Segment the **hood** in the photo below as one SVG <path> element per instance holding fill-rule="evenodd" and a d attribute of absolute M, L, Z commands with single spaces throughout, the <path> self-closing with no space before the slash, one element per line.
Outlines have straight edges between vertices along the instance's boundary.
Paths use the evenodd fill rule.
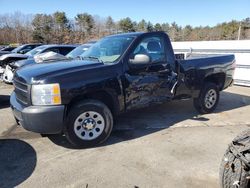
<path fill-rule="evenodd" d="M 88 61 L 76 60 L 73 60 L 69 61 L 59 61 L 47 63 L 37 63 L 32 65 L 26 66 L 16 71 L 16 76 L 21 78 L 25 80 L 28 84 L 37 83 L 42 83 L 47 79 L 58 77 L 62 77 L 66 78 L 67 76 L 71 76 L 77 73 L 87 70 L 96 68 L 101 66 L 105 66 L 104 64 L 97 61 Z"/>
<path fill-rule="evenodd" d="M 24 54 L 12 53 L 8 54 L 5 54 L 0 57 L 1 62 L 2 61 L 6 59 L 11 57 L 14 58 L 28 58 L 29 56 Z"/>

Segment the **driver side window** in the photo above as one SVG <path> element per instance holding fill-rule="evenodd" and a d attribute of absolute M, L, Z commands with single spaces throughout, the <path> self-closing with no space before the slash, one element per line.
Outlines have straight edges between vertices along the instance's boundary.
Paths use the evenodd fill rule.
<path fill-rule="evenodd" d="M 146 37 L 148 38 L 144 38 L 135 49 L 133 53 L 132 53 L 130 57 L 133 58 L 137 55 L 139 54 L 143 54 L 148 56 L 150 60 L 151 63 L 155 63 L 163 61 L 165 61 L 166 57 L 165 59 L 164 46 L 164 42 L 162 38 L 160 37 Z"/>

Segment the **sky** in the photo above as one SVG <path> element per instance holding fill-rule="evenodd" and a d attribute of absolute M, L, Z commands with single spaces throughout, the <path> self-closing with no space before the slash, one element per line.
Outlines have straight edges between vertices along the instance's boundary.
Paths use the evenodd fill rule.
<path fill-rule="evenodd" d="M 26 14 L 30 14 L 43 13 L 50 14 L 56 11 L 64 11 L 68 17 L 73 19 L 76 15 L 76 14 L 86 12 L 92 15 L 97 15 L 104 18 L 111 15 L 115 21 L 119 21 L 122 18 L 129 17 L 134 21 L 139 21 L 143 19 L 150 21 L 154 24 L 157 23 L 171 23 L 175 21 L 178 25 L 185 26 L 185 25 L 198 26 L 205 26 L 207 25 L 212 26 L 226 21 L 237 20 L 241 20 L 250 17 L 250 0 L 175 0 L 99 0 L 21 0 L 0 0 L 0 14 L 19 12 Z"/>

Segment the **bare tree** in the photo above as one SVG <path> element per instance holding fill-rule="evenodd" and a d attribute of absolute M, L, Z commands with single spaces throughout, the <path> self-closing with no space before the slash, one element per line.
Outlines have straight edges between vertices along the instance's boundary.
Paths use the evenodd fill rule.
<path fill-rule="evenodd" d="M 85 35 L 82 35 L 83 38 L 82 38 L 84 42 L 84 37 L 86 36 L 86 38 L 90 38 L 95 25 L 95 23 L 92 15 L 91 15 L 87 13 L 80 13 L 82 14 L 77 14 L 76 18 L 75 16 L 76 24 L 79 25 L 80 29 L 80 31 Z"/>
<path fill-rule="evenodd" d="M 207 26 L 193 27 L 189 25 L 182 27 L 175 22 L 171 24 L 167 23 L 157 23 L 153 25 L 150 21 L 142 20 L 137 23 L 128 17 L 115 22 L 111 16 L 104 18 L 97 15 L 91 15 L 87 13 L 83 13 L 77 14 L 75 18 L 71 19 L 66 16 L 65 12 L 60 12 L 58 11 L 52 14 L 37 14 L 33 15 L 16 12 L 12 14 L 0 14 L 0 44 L 21 43 L 37 42 L 48 43 L 83 43 L 89 40 L 96 40 L 107 35 L 119 32 L 129 32 L 140 31 L 144 32 L 149 31 L 163 31 L 169 34 L 172 41 L 188 40 L 192 41 L 199 40 L 234 40 L 238 38 L 239 28 L 240 26 L 240 39 L 250 39 L 250 17 L 240 21 L 234 20 L 218 24 L 212 27 Z"/>
<path fill-rule="evenodd" d="M 106 24 L 105 22 L 106 28 L 108 30 L 108 34 L 111 34 L 115 32 L 115 23 L 111 16 L 108 16 L 107 20 L 106 18 Z"/>

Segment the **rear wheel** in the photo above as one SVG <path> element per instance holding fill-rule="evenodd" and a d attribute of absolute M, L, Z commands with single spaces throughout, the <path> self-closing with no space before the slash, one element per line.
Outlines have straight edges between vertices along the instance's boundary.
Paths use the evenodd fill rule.
<path fill-rule="evenodd" d="M 201 90 L 198 98 L 194 98 L 193 104 L 194 104 L 195 109 L 200 113 L 204 114 L 206 113 L 210 113 L 214 111 L 217 106 L 219 99 L 219 90 L 216 84 L 210 82 L 206 82 L 204 86 Z"/>
<path fill-rule="evenodd" d="M 112 115 L 110 111 L 106 105 L 98 101 L 94 100 L 88 100 L 90 101 L 85 101 L 73 106 L 68 114 L 67 123 L 65 127 L 65 133 L 66 137 L 69 141 L 71 143 L 76 146 L 81 147 L 89 147 L 97 145 L 105 141 L 109 136 L 112 130 L 113 126 L 113 119 Z"/>

